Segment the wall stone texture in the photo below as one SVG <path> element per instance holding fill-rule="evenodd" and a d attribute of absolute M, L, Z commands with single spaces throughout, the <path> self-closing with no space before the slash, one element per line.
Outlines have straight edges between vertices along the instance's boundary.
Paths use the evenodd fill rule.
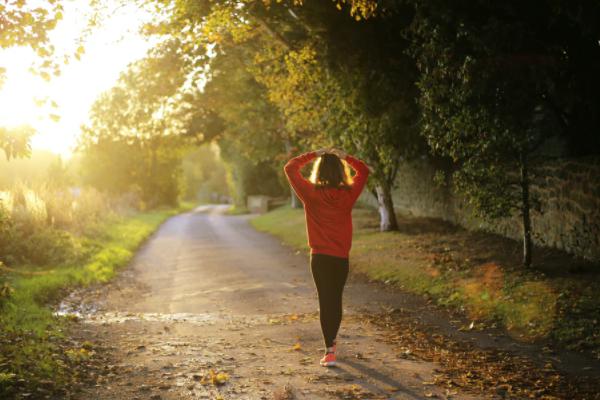
<path fill-rule="evenodd" d="M 600 157 L 584 157 L 582 158 L 562 158 L 543 161 L 532 165 L 532 180 L 531 193 L 540 199 L 540 211 L 531 210 L 533 241 L 537 245 L 557 248 L 592 261 L 600 261 Z M 406 215 L 438 218 L 455 223 L 471 230 L 482 230 L 499 234 L 517 240 L 522 239 L 522 225 L 520 217 L 516 212 L 512 217 L 493 220 L 489 222 L 473 216 L 471 209 L 464 198 L 453 192 L 451 183 L 446 186 L 439 186 L 434 183 L 435 172 L 439 169 L 427 157 L 401 165 L 399 170 L 393 195 L 394 204 L 397 212 Z M 364 203 L 377 208 L 377 201 L 371 193 L 365 190 L 359 199 Z"/>

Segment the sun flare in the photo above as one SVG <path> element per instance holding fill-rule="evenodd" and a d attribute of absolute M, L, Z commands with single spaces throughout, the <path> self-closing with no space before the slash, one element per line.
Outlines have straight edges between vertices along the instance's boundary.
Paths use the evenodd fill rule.
<path fill-rule="evenodd" d="M 27 48 L 10 48 L 0 52 L 0 66 L 6 68 L 6 81 L 0 89 L 0 126 L 11 127 L 26 124 L 31 125 L 37 132 L 31 142 L 33 149 L 46 149 L 68 158 L 73 151 L 82 125 L 87 121 L 89 108 L 100 93 L 110 88 L 129 63 L 144 56 L 153 43 L 139 33 L 139 27 L 151 17 L 149 13 L 133 4 L 127 4 L 116 0 L 105 4 L 107 8 L 113 8 L 108 17 L 85 38 L 84 46 L 85 52 L 79 59 L 62 66 L 61 75 L 48 81 L 28 71 L 36 59 L 35 53 Z M 50 34 L 52 42 L 56 49 L 55 54 L 59 59 L 67 54 L 72 54 L 79 45 L 84 31 L 87 27 L 87 17 L 92 11 L 87 2 L 71 1 L 65 3 L 64 18 Z"/>

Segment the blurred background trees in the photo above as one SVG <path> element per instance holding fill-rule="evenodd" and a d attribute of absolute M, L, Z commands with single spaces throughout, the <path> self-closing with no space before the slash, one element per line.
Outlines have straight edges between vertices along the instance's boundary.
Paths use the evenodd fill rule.
<path fill-rule="evenodd" d="M 507 217 L 516 211 L 521 215 L 523 228 L 524 264 L 531 264 L 531 228 L 530 207 L 537 202 L 530 195 L 530 164 L 536 159 L 556 154 L 556 150 L 549 151 L 543 146 L 551 141 L 566 143 L 559 152 L 572 155 L 599 154 L 599 135 L 590 134 L 600 127 L 598 117 L 600 81 L 597 74 L 590 74 L 590 68 L 600 69 L 600 7 L 592 2 L 512 1 L 499 3 L 488 1 L 414 1 L 415 15 L 409 31 L 411 50 L 419 69 L 418 85 L 420 93 L 419 101 L 422 112 L 422 132 L 433 152 L 451 158 L 455 165 L 453 173 L 457 189 L 466 196 L 480 216 L 490 218 Z M 586 56 L 582 57 L 584 47 Z"/>
<path fill-rule="evenodd" d="M 155 0 L 156 20 L 143 28 L 147 35 L 160 38 L 159 44 L 142 60 L 130 65 L 113 88 L 97 99 L 79 145 L 77 182 L 114 195 L 127 192 L 136 193 L 143 208 L 175 203 L 180 197 L 205 196 L 209 186 L 214 198 L 229 196 L 242 208 L 247 194 L 285 195 L 290 192 L 280 168 L 292 155 L 319 147 L 335 145 L 363 159 L 374 169 L 368 190 L 378 199 L 381 230 L 397 230 L 392 195 L 399 166 L 418 157 L 440 158 L 456 190 L 466 198 L 479 216 L 492 219 L 518 213 L 522 216 L 525 265 L 531 261 L 530 210 L 537 202 L 530 194 L 530 165 L 538 159 L 556 156 L 580 156 L 600 153 L 600 45 L 600 5 L 595 1 L 537 0 L 533 2 L 476 0 L 363 0 L 311 1 L 223 0 L 211 1 Z M 29 131 L 25 128 L 18 134 L 0 131 L 0 145 L 8 157 L 27 155 Z M 60 9 L 39 23 L 50 29 Z M 56 182 L 65 182 L 59 165 L 52 166 Z M 205 167 L 215 161 L 214 172 Z M 7 35 L 2 45 L 11 45 Z M 214 147 L 196 150 L 206 144 Z"/>
<path fill-rule="evenodd" d="M 600 79 L 592 72 L 600 67 L 600 5 L 591 1 L 572 2 L 543 0 L 527 3 L 517 2 L 418 0 L 306 2 L 294 1 L 228 1 L 197 2 L 158 0 L 155 7 L 168 16 L 146 27 L 147 34 L 163 36 L 177 47 L 177 61 L 164 52 L 163 82 L 169 73 L 173 74 L 169 97 L 183 89 L 188 97 L 170 97 L 181 108 L 175 117 L 189 120 L 178 136 L 192 138 L 198 143 L 216 140 L 227 165 L 228 179 L 234 200 L 241 205 L 248 193 L 283 194 L 276 182 L 283 182 L 280 166 L 293 154 L 324 146 L 339 146 L 365 160 L 374 169 L 369 188 L 380 203 L 381 230 L 397 230 L 392 194 L 399 164 L 421 156 L 445 158 L 456 189 L 466 197 L 478 215 L 491 219 L 519 213 L 523 222 L 524 264 L 531 262 L 531 234 L 530 209 L 537 201 L 530 194 L 530 163 L 537 158 L 558 154 L 555 148 L 549 152 L 549 142 L 561 144 L 559 154 L 598 154 L 600 148 L 598 137 Z"/>

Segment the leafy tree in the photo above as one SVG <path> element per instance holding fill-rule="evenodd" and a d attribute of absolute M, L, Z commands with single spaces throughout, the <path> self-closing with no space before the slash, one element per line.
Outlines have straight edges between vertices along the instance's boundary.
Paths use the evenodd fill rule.
<path fill-rule="evenodd" d="M 69 186 L 72 182 L 72 177 L 70 176 L 70 172 L 67 166 L 62 160 L 62 159 L 59 155 L 48 167 L 46 174 L 46 179 L 45 181 L 48 186 L 53 189 L 60 188 L 58 189 L 63 189 Z"/>
<path fill-rule="evenodd" d="M 46 80 L 50 80 L 54 76 L 59 76 L 61 72 L 60 62 L 55 59 L 55 47 L 50 41 L 49 34 L 63 18 L 63 0 L 51 0 L 39 2 L 30 2 L 22 0 L 11 0 L 0 3 L 0 51 L 14 47 L 27 47 L 34 51 L 38 59 L 30 70 Z M 6 158 L 25 157 L 30 156 L 30 140 L 34 133 L 33 127 L 25 126 L 15 128 L 0 127 L 0 149 L 4 150 Z M 0 90 L 6 79 L 6 69 L 0 61 Z M 74 52 L 73 56 L 78 59 L 84 52 L 84 48 L 81 44 Z M 64 55 L 64 63 L 68 62 L 70 55 Z M 55 114 L 51 114 L 50 118 L 56 118 Z M 96 0 L 91 5 L 97 6 Z"/>
<path fill-rule="evenodd" d="M 61 1 L 55 0 L 49 0 L 32 6 L 28 1 L 7 1 L 0 4 L 0 49 L 5 49 L 17 46 L 28 47 L 35 51 L 38 56 L 44 60 L 39 71 L 41 76 L 46 79 L 50 79 L 50 71 L 56 75 L 60 73 L 59 67 L 51 58 L 54 52 L 54 47 L 49 40 L 48 33 L 55 28 L 57 24 L 62 18 L 63 7 Z M 6 70 L 0 64 L 0 89 L 5 78 Z"/>
<path fill-rule="evenodd" d="M 52 164 L 56 162 L 57 155 L 47 150 L 36 149 L 32 151 L 30 157 L 19 159 L 8 160 L 0 155 L 0 190 L 6 190 L 13 186 L 18 182 L 26 183 L 29 186 L 38 186 L 44 182 L 47 177 L 46 173 Z M 68 162 L 69 174 L 72 174 L 72 162 Z"/>
<path fill-rule="evenodd" d="M 360 22 L 326 4 L 310 3 L 289 12 L 284 8 L 277 14 L 272 7 L 268 25 L 272 31 L 279 26 L 279 40 L 263 45 L 264 51 L 259 56 L 255 72 L 261 81 L 268 87 L 271 100 L 283 111 L 289 132 L 302 135 L 309 144 L 324 142 L 339 145 L 365 159 L 373 167 L 374 191 L 380 205 L 381 231 L 398 229 L 391 195 L 399 163 L 423 151 L 423 142 L 418 133 L 416 98 L 416 71 L 413 61 L 403 53 L 408 44 L 401 38 L 401 32 L 410 21 L 399 11 L 369 22 Z M 398 37 L 391 42 L 388 37 Z"/>
<path fill-rule="evenodd" d="M 200 71 L 206 72 L 221 59 L 232 61 L 235 54 L 237 68 L 244 69 L 266 88 L 266 98 L 278 109 L 281 126 L 260 136 L 248 129 L 250 142 L 274 135 L 282 139 L 287 149 L 339 144 L 367 161 L 374 168 L 373 179 L 380 204 L 383 230 L 396 228 L 391 193 L 399 163 L 425 151 L 419 130 L 435 152 L 452 158 L 459 167 L 455 181 L 482 214 L 496 218 L 518 208 L 523 215 L 525 254 L 530 254 L 529 189 L 531 160 L 548 137 L 564 134 L 577 155 L 598 146 L 598 138 L 587 132 L 597 132 L 599 74 L 592 73 L 599 65 L 597 3 L 542 0 L 534 2 L 451 1 L 447 0 L 369 0 L 318 2 L 248 0 L 242 3 L 224 0 L 203 3 L 161 0 L 156 3 L 170 6 L 172 17 L 152 29 L 181 39 L 191 65 L 201 64 Z M 217 115 L 225 125 L 221 132 L 236 135 L 225 127 L 232 121 L 248 121 L 249 114 L 223 118 L 226 111 L 214 108 L 209 115 Z M 235 110 L 228 102 L 221 102 L 223 109 Z M 235 83 L 247 85 L 252 79 Z M 517 169 L 517 177 L 508 172 Z"/>
<path fill-rule="evenodd" d="M 252 186 L 252 181 L 236 182 L 233 186 L 240 189 L 237 198 L 245 202 L 245 193 L 267 192 L 278 193 L 282 189 L 276 179 L 272 180 L 274 166 L 257 165 L 263 160 L 272 158 L 275 152 L 282 152 L 283 146 L 272 129 L 274 125 L 280 125 L 274 107 L 263 98 L 264 89 L 239 67 L 237 56 L 233 51 L 227 57 L 211 58 L 206 56 L 206 49 L 182 41 L 176 34 L 169 38 L 145 60 L 132 66 L 122 76 L 117 86 L 101 97 L 92 109 L 92 126 L 86 127 L 82 146 L 89 156 L 88 178 L 106 189 L 112 187 L 114 191 L 121 191 L 135 183 L 140 189 L 144 197 L 158 193 L 169 185 L 158 179 L 164 172 L 157 154 L 167 155 L 182 143 L 203 144 L 215 139 L 222 143 L 229 143 L 229 152 L 223 151 L 224 157 L 238 173 L 230 175 L 236 180 L 264 173 L 262 186 Z M 116 170 L 110 161 L 121 152 L 131 152 L 131 159 L 118 162 L 138 164 L 122 170 L 119 182 L 116 175 L 107 172 Z M 198 81 L 210 77 L 209 83 L 204 88 Z M 256 178 L 253 183 L 262 182 Z"/>
<path fill-rule="evenodd" d="M 31 126 L 27 125 L 23 125 L 15 128 L 8 128 L 0 127 L 0 148 L 4 151 L 6 159 L 9 160 L 12 158 L 23 157 L 28 157 L 31 152 L 30 139 L 36 131 Z"/>
<path fill-rule="evenodd" d="M 227 53 L 213 59 L 210 65 L 210 78 L 199 100 L 199 106 L 220 118 L 222 130 L 216 139 L 224 160 L 228 165 L 229 179 L 234 202 L 239 206 L 245 205 L 246 196 L 252 194 L 281 195 L 282 180 L 277 179 L 277 174 L 282 175 L 280 168 L 273 164 L 274 159 L 282 159 L 285 153 L 285 140 L 283 136 L 281 115 L 266 97 L 266 91 L 247 70 L 242 62 L 243 49 L 238 47 L 228 49 Z"/>
<path fill-rule="evenodd" d="M 279 109 L 280 124 L 271 124 L 275 129 L 258 136 L 250 134 L 254 141 L 269 136 L 279 137 L 288 151 L 294 148 L 308 148 L 327 144 L 340 145 L 366 159 L 375 169 L 376 192 L 381 204 L 382 230 L 397 229 L 391 193 L 398 165 L 402 158 L 410 156 L 420 147 L 416 121 L 415 86 L 415 68 L 403 53 L 406 44 L 403 40 L 391 41 L 409 21 L 398 11 L 374 23 L 362 23 L 362 18 L 376 14 L 374 4 L 368 1 L 348 1 L 349 13 L 340 12 L 347 2 L 341 1 L 335 4 L 317 3 L 249 1 L 241 5 L 231 1 L 219 1 L 197 6 L 185 2 L 173 4 L 175 11 L 167 29 L 172 34 L 202 32 L 202 38 L 186 39 L 204 41 L 205 46 L 212 45 L 216 58 L 230 59 L 233 52 L 239 60 L 236 65 L 250 72 L 255 80 L 267 87 L 266 98 Z"/>
<path fill-rule="evenodd" d="M 227 177 L 233 202 L 238 207 L 245 208 L 248 195 L 265 195 L 277 197 L 283 195 L 283 188 L 280 176 L 280 168 L 275 164 L 270 161 L 261 161 L 254 159 L 248 158 L 246 151 L 240 147 L 240 142 L 234 141 L 230 141 L 229 137 L 224 136 L 218 141 L 227 172 Z"/>
<path fill-rule="evenodd" d="M 227 198 L 229 194 L 226 179 L 226 173 L 224 165 L 216 145 L 211 144 L 209 145 L 204 145 L 194 149 L 184 156 L 183 160 L 184 190 L 184 197 L 189 200 L 199 200 L 205 202 L 212 202 Z"/>
<path fill-rule="evenodd" d="M 34 50 L 38 56 L 44 60 L 39 71 L 40 75 L 46 79 L 50 78 L 50 70 L 56 75 L 60 73 L 57 64 L 51 60 L 54 48 L 49 41 L 48 32 L 53 29 L 62 17 L 62 5 L 56 1 L 50 1 L 45 4 L 41 3 L 38 7 L 33 8 L 24 1 L 8 1 L 0 4 L 0 50 L 18 46 L 27 46 Z M 35 132 L 29 125 L 15 128 L 0 127 L 0 147 L 4 152 L 7 159 L 18 157 L 28 157 L 30 153 L 30 139 Z M 6 78 L 6 69 L 0 64 L 0 90 Z"/>
<path fill-rule="evenodd" d="M 102 189 L 117 192 L 138 188 L 144 200 L 150 207 L 162 204 L 175 204 L 179 193 L 182 151 L 186 143 L 185 133 L 188 122 L 181 119 L 181 108 L 187 104 L 181 100 L 185 95 L 180 91 L 185 81 L 185 75 L 181 68 L 183 64 L 176 41 L 167 41 L 152 51 L 147 58 L 133 64 L 121 76 L 117 85 L 98 99 L 91 109 L 90 126 L 84 127 L 80 147 L 88 159 L 83 161 L 87 176 L 86 181 Z"/>
<path fill-rule="evenodd" d="M 600 68 L 600 50 L 597 44 L 600 25 L 597 19 L 589 25 L 579 24 L 570 16 L 570 12 L 586 10 L 597 17 L 600 8 L 589 2 L 580 2 L 577 7 L 565 2 L 543 1 L 533 2 L 449 1 L 414 1 L 415 17 L 412 26 L 412 50 L 419 67 L 420 104 L 423 112 L 423 133 L 434 152 L 453 158 L 459 167 L 454 175 L 459 191 L 464 193 L 481 216 L 492 218 L 508 216 L 517 209 L 523 222 L 523 264 L 531 265 L 531 227 L 530 210 L 533 200 L 530 195 L 532 160 L 541 155 L 541 145 L 550 137 L 561 135 L 573 138 L 584 127 L 587 133 L 600 128 L 597 117 L 600 105 L 600 80 L 588 72 L 588 63 Z M 572 90 L 584 82 L 594 89 L 577 92 Z M 585 63 L 579 54 L 582 48 L 587 48 Z M 579 109 L 584 110 L 589 118 L 581 118 Z"/>
<path fill-rule="evenodd" d="M 140 180 L 145 164 L 144 158 L 146 155 L 138 139 L 125 140 L 121 138 L 99 137 L 93 141 L 88 140 L 90 136 L 85 130 L 79 145 L 81 149 L 80 169 L 81 180 L 84 185 L 91 185 L 101 191 L 115 195 L 140 190 Z"/>
<path fill-rule="evenodd" d="M 286 139 L 281 115 L 277 109 L 268 99 L 266 90 L 248 70 L 248 63 L 252 55 L 249 48 L 237 45 L 235 39 L 227 40 L 220 38 L 217 46 L 208 39 L 215 40 L 219 32 L 207 32 L 203 30 L 194 34 L 182 34 L 175 21 L 171 21 L 176 27 L 171 34 L 186 43 L 181 47 L 186 48 L 187 73 L 192 87 L 196 87 L 196 91 L 190 92 L 186 100 L 190 104 L 188 115 L 188 133 L 197 138 L 199 143 L 215 140 L 220 146 L 223 159 L 227 163 L 230 191 L 237 206 L 244 206 L 246 194 L 280 194 L 283 180 L 282 170 L 272 163 L 273 159 L 283 159 L 286 146 Z M 218 11 L 214 10 L 211 18 L 215 18 L 220 24 L 214 26 L 215 31 L 220 26 L 229 24 L 229 29 L 221 33 L 230 35 L 235 29 L 225 20 L 231 16 L 222 8 Z M 188 20 L 183 30 L 189 32 L 194 30 Z M 213 57 L 206 57 L 206 47 L 212 47 Z M 262 180 L 252 178 L 261 174 L 265 175 Z M 281 179 L 273 179 L 276 175 L 281 175 Z M 196 85 L 196 81 L 207 83 Z M 252 183 L 261 183 L 255 187 Z"/>

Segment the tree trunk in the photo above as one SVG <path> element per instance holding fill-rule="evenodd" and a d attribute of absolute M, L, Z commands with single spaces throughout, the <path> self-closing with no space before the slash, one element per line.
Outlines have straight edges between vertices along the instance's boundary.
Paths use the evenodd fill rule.
<path fill-rule="evenodd" d="M 386 183 L 377 185 L 375 189 L 377 194 L 378 206 L 380 217 L 380 231 L 393 231 L 398 230 L 398 226 L 394 210 L 393 202 L 391 192 L 391 186 Z"/>
<path fill-rule="evenodd" d="M 530 213 L 529 176 L 527 161 L 525 156 L 521 155 L 520 159 L 521 169 L 521 177 L 520 181 L 522 198 L 521 201 L 521 209 L 523 229 L 523 265 L 527 267 L 531 266 L 532 256 L 531 223 Z"/>
<path fill-rule="evenodd" d="M 302 208 L 303 208 L 303 204 L 302 203 L 297 196 L 290 184 L 289 189 L 290 189 L 291 203 L 291 207 L 295 209 Z M 284 134 L 283 136 L 285 149 L 288 154 L 291 154 L 292 147 L 289 138 Z"/>
<path fill-rule="evenodd" d="M 291 207 L 295 209 L 302 208 L 303 208 L 303 204 L 302 203 L 299 199 L 294 191 L 290 185 L 291 201 Z"/>
<path fill-rule="evenodd" d="M 156 185 L 156 181 L 155 177 L 157 176 L 157 146 L 156 142 L 152 139 L 151 146 L 151 156 L 149 172 L 148 182 L 147 189 L 152 193 L 147 193 L 147 200 L 151 208 L 155 208 L 158 204 L 158 200 L 157 195 L 158 191 Z"/>

